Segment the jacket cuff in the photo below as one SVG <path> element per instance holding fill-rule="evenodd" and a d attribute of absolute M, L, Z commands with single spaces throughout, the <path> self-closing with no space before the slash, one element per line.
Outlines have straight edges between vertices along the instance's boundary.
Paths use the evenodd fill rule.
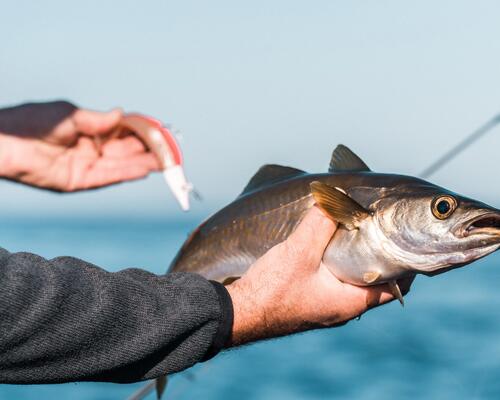
<path fill-rule="evenodd" d="M 209 281 L 213 286 L 218 296 L 221 310 L 221 315 L 218 328 L 213 342 L 202 360 L 202 361 L 206 361 L 212 358 L 220 352 L 227 345 L 231 338 L 234 315 L 232 300 L 226 288 L 220 283 L 216 281 Z"/>

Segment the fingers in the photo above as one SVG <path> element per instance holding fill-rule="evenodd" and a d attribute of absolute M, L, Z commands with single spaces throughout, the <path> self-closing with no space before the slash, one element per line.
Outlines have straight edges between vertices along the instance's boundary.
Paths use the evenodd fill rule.
<path fill-rule="evenodd" d="M 122 119 L 123 113 L 121 109 L 117 109 L 107 112 L 102 112 L 83 109 L 77 109 L 72 116 L 76 131 L 88 135 L 97 135 L 107 133 L 116 127 Z"/>
<path fill-rule="evenodd" d="M 373 308 L 387 303 L 392 301 L 396 299 L 391 290 L 388 284 L 378 285 L 364 288 L 366 291 L 366 305 L 367 309 Z M 402 279 L 397 282 L 403 295 L 405 295 L 409 292 L 411 284 L 415 278 L 415 275 L 411 276 L 411 277 Z"/>
<path fill-rule="evenodd" d="M 314 205 L 306 214 L 295 230 L 289 237 L 286 242 L 290 246 L 294 247 L 299 252 L 306 252 L 316 257 L 318 263 L 320 261 L 325 249 L 334 233 L 336 229 L 337 224 L 329 218 L 325 216 L 319 208 Z"/>
<path fill-rule="evenodd" d="M 147 150 L 141 140 L 135 136 L 131 135 L 121 138 L 117 138 L 107 141 L 102 145 L 101 152 L 104 157 L 124 157 L 147 152 Z"/>
<path fill-rule="evenodd" d="M 379 285 L 368 287 L 363 288 L 366 292 L 366 300 L 365 304 L 367 309 L 373 308 L 387 303 L 392 301 L 396 299 L 392 293 L 390 289 L 388 284 Z M 403 295 L 405 295 L 409 292 L 411 284 L 415 278 L 415 274 L 413 276 L 399 280 L 398 284 Z"/>
<path fill-rule="evenodd" d="M 128 181 L 144 178 L 150 173 L 149 169 L 138 165 L 134 165 L 121 169 L 113 169 L 106 171 L 96 171 L 95 173 L 87 175 L 87 180 L 86 184 L 84 188 L 93 188 L 106 186 L 123 182 Z"/>
<path fill-rule="evenodd" d="M 122 182 L 143 178 L 152 172 L 158 170 L 158 163 L 154 155 L 150 153 L 146 153 L 128 157 L 117 159 L 110 158 L 102 159 L 84 168 L 79 168 L 72 176 L 72 180 L 69 184 L 66 190 L 70 191 L 81 190 L 100 187 Z"/>
<path fill-rule="evenodd" d="M 366 309 L 370 309 L 389 302 L 395 299 L 395 298 L 390 289 L 387 283 L 382 285 L 379 285 L 365 288 L 365 303 Z"/>
<path fill-rule="evenodd" d="M 95 165 L 94 168 L 96 170 L 105 173 L 112 170 L 123 170 L 129 168 L 135 167 L 144 168 L 151 172 L 159 170 L 159 164 L 155 156 L 151 153 L 143 153 L 124 157 L 116 158 L 108 157 L 100 159 Z"/>
<path fill-rule="evenodd" d="M 367 311 L 367 310 L 386 303 L 392 301 L 394 298 L 387 285 L 385 284 L 368 287 L 362 287 L 341 283 L 340 287 L 333 285 L 330 292 L 336 294 L 328 301 L 323 300 L 323 303 L 328 305 L 331 309 L 327 309 L 325 313 L 331 313 L 332 309 L 341 315 L 340 321 L 347 321 L 357 317 Z"/>
<path fill-rule="evenodd" d="M 343 283 L 342 295 L 337 298 L 335 306 L 345 310 L 345 320 L 349 320 L 355 318 L 370 309 L 387 303 L 395 300 L 395 298 L 387 284 L 383 284 L 366 287 L 361 287 Z M 408 292 L 411 284 L 416 276 L 412 276 L 398 281 L 402 292 L 405 296 Z"/>

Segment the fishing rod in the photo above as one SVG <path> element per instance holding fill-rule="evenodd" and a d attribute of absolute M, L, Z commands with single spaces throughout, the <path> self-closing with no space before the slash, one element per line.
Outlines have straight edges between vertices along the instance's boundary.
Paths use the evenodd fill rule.
<path fill-rule="evenodd" d="M 496 115 L 466 137 L 456 145 L 445 153 L 420 173 L 419 176 L 423 178 L 427 178 L 432 175 L 450 161 L 483 136 L 490 131 L 500 123 L 500 114 Z"/>

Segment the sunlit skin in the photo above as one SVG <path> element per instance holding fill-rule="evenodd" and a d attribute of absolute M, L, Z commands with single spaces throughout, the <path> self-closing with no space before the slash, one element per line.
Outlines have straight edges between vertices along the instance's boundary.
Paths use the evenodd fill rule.
<path fill-rule="evenodd" d="M 227 287 L 232 298 L 235 311 L 231 347 L 252 341 L 289 334 L 315 328 L 339 326 L 359 316 L 371 308 L 384 304 L 395 299 L 387 285 L 361 287 L 343 283 L 336 278 L 321 261 L 324 251 L 337 227 L 336 223 L 326 216 L 316 207 L 312 207 L 293 233 L 283 242 L 275 246 L 254 263 L 242 277 Z M 413 278 L 399 282 L 404 294 L 408 291 Z"/>
<path fill-rule="evenodd" d="M 54 102 L 39 104 L 31 104 L 0 110 L 0 159 L 2 163 L 1 173 L 2 177 L 37 187 L 66 192 L 95 188 L 145 177 L 151 172 L 159 170 L 160 166 L 156 158 L 143 144 L 140 139 L 130 132 L 121 132 L 117 136 L 115 131 L 122 117 L 122 111 L 118 109 L 107 112 L 102 112 L 80 109 L 67 102 Z"/>
<path fill-rule="evenodd" d="M 145 177 L 160 167 L 155 157 L 132 132 L 122 132 L 117 136 L 115 132 L 123 113 L 118 109 L 107 112 L 92 111 L 78 108 L 68 102 L 54 102 L 42 104 L 29 104 L 0 110 L 0 177 L 37 187 L 65 192 L 96 188 Z M 228 286 L 235 312 L 231 346 L 319 327 L 338 326 L 360 315 L 369 309 L 394 299 L 386 285 L 363 288 L 342 283 L 321 264 L 322 255 L 337 225 L 314 206 L 288 239 L 272 248 L 252 265 L 242 278 Z M 402 283 L 402 290 L 409 288 L 409 282 Z"/>

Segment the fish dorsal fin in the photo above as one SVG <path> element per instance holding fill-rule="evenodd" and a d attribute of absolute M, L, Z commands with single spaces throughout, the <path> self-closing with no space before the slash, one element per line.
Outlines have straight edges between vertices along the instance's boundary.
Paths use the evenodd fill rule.
<path fill-rule="evenodd" d="M 306 172 L 295 168 L 283 166 L 273 164 L 269 164 L 261 167 L 257 172 L 251 179 L 241 194 L 245 194 L 249 192 L 266 186 L 280 181 L 288 179 L 292 177 L 301 175 Z"/>
<path fill-rule="evenodd" d="M 335 148 L 332 154 L 329 169 L 329 173 L 338 172 L 370 171 L 370 168 L 354 153 L 347 147 L 341 144 Z"/>
<path fill-rule="evenodd" d="M 313 181 L 310 185 L 312 194 L 317 204 L 328 216 L 342 224 L 349 230 L 357 229 L 365 218 L 369 217 L 370 213 L 363 207 L 354 200 L 337 188 L 333 187 L 318 181 Z"/>

